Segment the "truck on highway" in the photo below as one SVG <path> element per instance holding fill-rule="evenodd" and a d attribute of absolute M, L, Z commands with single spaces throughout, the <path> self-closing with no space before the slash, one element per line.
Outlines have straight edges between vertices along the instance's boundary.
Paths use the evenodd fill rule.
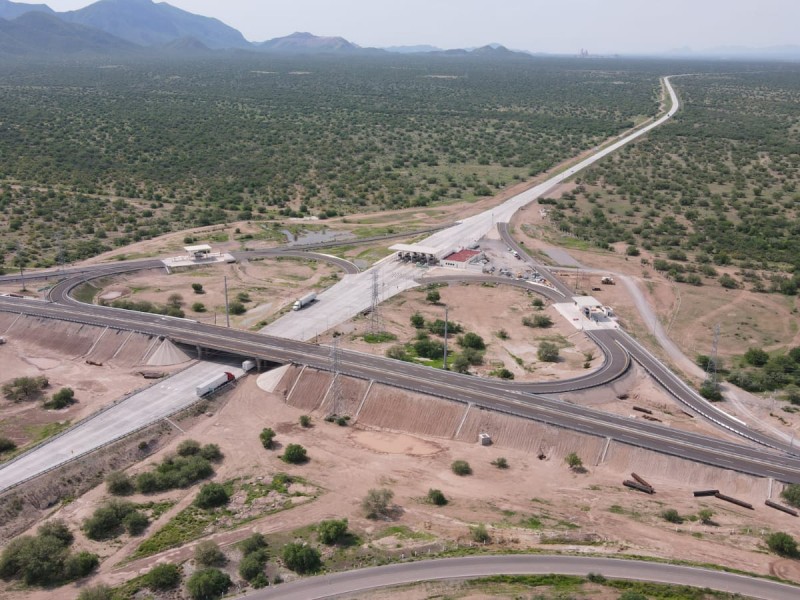
<path fill-rule="evenodd" d="M 312 292 L 296 300 L 293 306 L 293 310 L 296 311 L 300 310 L 310 304 L 316 300 L 316 293 Z"/>
<path fill-rule="evenodd" d="M 202 397 L 219 388 L 229 382 L 234 380 L 235 378 L 234 374 L 229 372 L 224 372 L 212 378 L 197 386 L 196 393 L 198 397 Z"/>

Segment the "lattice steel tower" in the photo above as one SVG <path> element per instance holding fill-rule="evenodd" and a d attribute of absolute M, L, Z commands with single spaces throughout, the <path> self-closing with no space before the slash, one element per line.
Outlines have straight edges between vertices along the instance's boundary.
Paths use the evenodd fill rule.
<path fill-rule="evenodd" d="M 720 323 L 717 323 L 714 328 L 714 333 L 712 341 L 712 347 L 710 356 L 707 364 L 705 381 L 715 387 L 717 383 L 718 346 L 720 333 Z"/>
<path fill-rule="evenodd" d="M 331 410 L 331 415 L 342 416 L 341 411 L 343 403 L 342 398 L 342 394 L 340 378 L 340 364 L 338 342 L 338 337 L 334 337 L 332 343 L 330 354 L 331 366 L 333 377 L 330 392 L 332 397 Z"/>
<path fill-rule="evenodd" d="M 380 297 L 380 291 L 379 272 L 377 269 L 372 272 L 372 302 L 371 309 L 370 332 L 373 334 L 377 334 L 383 331 L 383 326 L 381 316 L 379 311 Z"/>

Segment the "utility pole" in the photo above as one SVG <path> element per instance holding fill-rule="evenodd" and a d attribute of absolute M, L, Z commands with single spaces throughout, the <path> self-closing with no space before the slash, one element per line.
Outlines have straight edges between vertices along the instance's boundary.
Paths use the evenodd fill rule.
<path fill-rule="evenodd" d="M 226 322 L 226 326 L 230 329 L 229 306 L 228 299 L 227 276 L 224 276 L 224 290 L 225 302 Z"/>
<path fill-rule="evenodd" d="M 449 307 L 445 306 L 445 311 L 444 334 L 444 344 L 443 367 L 444 370 L 448 370 L 447 359 L 447 352 L 448 330 L 448 308 Z"/>

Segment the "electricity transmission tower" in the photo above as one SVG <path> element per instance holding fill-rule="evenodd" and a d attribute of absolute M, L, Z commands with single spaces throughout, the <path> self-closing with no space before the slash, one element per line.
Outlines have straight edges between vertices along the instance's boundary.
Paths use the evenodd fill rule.
<path fill-rule="evenodd" d="M 342 404 L 342 394 L 340 378 L 340 361 L 338 343 L 338 337 L 334 337 L 332 343 L 330 354 L 331 366 L 333 377 L 330 393 L 332 397 L 331 402 L 331 415 L 341 416 Z"/>
<path fill-rule="evenodd" d="M 705 381 L 707 385 L 710 385 L 716 388 L 717 380 L 718 347 L 720 332 L 720 323 L 717 323 L 714 328 L 714 333 L 712 341 L 712 347 L 706 369 Z"/>
<path fill-rule="evenodd" d="M 378 334 L 383 330 L 381 316 L 379 312 L 380 294 L 379 273 L 377 269 L 372 272 L 372 297 L 370 331 L 373 334 Z"/>

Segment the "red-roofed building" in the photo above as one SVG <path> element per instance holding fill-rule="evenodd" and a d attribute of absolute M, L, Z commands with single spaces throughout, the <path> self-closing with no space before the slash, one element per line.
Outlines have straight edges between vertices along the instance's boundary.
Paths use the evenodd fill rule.
<path fill-rule="evenodd" d="M 482 266 L 479 262 L 484 258 L 483 252 L 469 249 L 460 249 L 442 259 L 442 266 L 461 269 L 482 270 Z"/>

